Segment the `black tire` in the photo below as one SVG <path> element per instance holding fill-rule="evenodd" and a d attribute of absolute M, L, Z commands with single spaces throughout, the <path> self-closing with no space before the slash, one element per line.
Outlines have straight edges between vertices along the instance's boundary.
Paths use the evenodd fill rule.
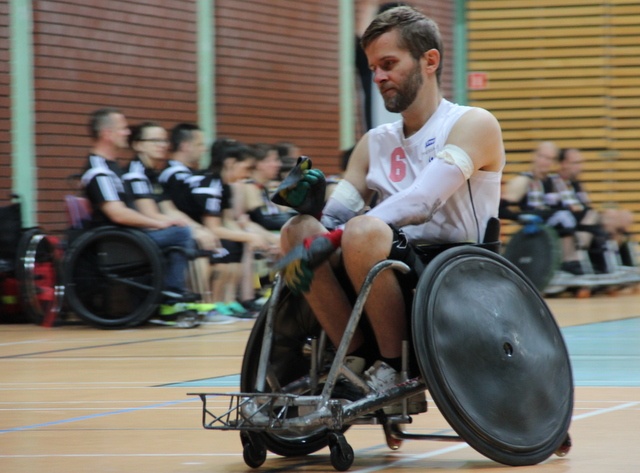
<path fill-rule="evenodd" d="M 526 275 L 536 288 L 542 293 L 553 277 L 556 270 L 560 267 L 562 256 L 558 235 L 554 229 L 544 225 L 539 225 L 535 233 L 527 232 L 526 227 L 521 229 L 512 236 L 504 251 L 503 256 L 512 263 Z"/>
<path fill-rule="evenodd" d="M 253 442 L 243 439 L 243 459 L 246 465 L 254 469 L 259 468 L 265 462 L 266 458 L 267 452 L 265 448 L 262 444 L 260 440 Z"/>
<path fill-rule="evenodd" d="M 20 289 L 21 305 L 32 323 L 39 325 L 44 323 L 52 324 L 59 313 L 64 292 L 64 287 L 61 283 L 62 276 L 59 255 L 60 251 L 55 241 L 46 236 L 38 228 L 26 230 L 22 235 L 17 249 L 16 275 Z"/>
<path fill-rule="evenodd" d="M 284 392 L 302 394 L 310 394 L 303 391 L 288 391 L 286 385 L 310 372 L 310 360 L 303 352 L 303 348 L 310 338 L 320 335 L 320 327 L 303 297 L 294 296 L 284 287 L 281 292 L 274 317 L 274 339 L 270 359 L 270 366 L 282 387 Z M 257 434 L 268 450 L 278 455 L 290 457 L 309 455 L 327 446 L 329 430 L 320 426 L 304 433 L 298 432 L 280 433 L 261 432 Z M 247 343 L 243 359 L 241 375 L 241 392 L 257 392 L 257 373 L 268 307 L 274 302 L 271 298 L 264 306 L 255 323 Z M 295 411 L 290 408 L 288 413 L 295 416 Z M 266 384 L 266 391 L 271 392 L 270 388 Z"/>
<path fill-rule="evenodd" d="M 65 255 L 65 277 L 66 297 L 70 309 L 90 325 L 100 328 L 117 329 L 136 326 L 146 321 L 157 308 L 163 286 L 164 264 L 159 247 L 145 234 L 137 230 L 114 227 L 102 227 L 80 235 L 73 243 Z"/>
<path fill-rule="evenodd" d="M 343 435 L 332 433 L 330 439 L 330 457 L 331 463 L 335 470 L 340 471 L 347 471 L 352 465 L 355 458 L 353 449 L 346 440 Z"/>
<path fill-rule="evenodd" d="M 536 288 L 515 266 L 500 256 L 484 249 L 470 246 L 448 249 L 429 264 L 418 282 L 412 316 L 413 337 L 419 365 L 433 399 L 448 422 L 465 441 L 482 454 L 500 463 L 516 466 L 537 464 L 552 455 L 566 439 L 573 408 L 573 384 L 570 362 L 564 341 L 554 318 Z"/>

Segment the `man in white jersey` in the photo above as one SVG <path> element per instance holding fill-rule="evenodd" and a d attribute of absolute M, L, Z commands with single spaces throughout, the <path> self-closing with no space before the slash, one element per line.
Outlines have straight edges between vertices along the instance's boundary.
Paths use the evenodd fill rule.
<path fill-rule="evenodd" d="M 330 242 L 331 246 L 341 249 L 320 265 L 310 263 L 315 255 L 307 255 L 282 270 L 285 280 L 293 292 L 303 292 L 312 310 L 334 344 L 339 344 L 353 306 L 336 273 L 337 265 L 342 264 L 353 287 L 360 288 L 368 272 L 377 262 L 389 258 L 418 262 L 411 244 L 417 241 L 431 243 L 481 242 L 489 219 L 498 215 L 501 175 L 505 160 L 500 126 L 495 117 L 483 109 L 459 106 L 443 99 L 439 85 L 442 66 L 442 42 L 436 23 L 410 7 L 398 7 L 377 15 L 363 36 L 362 42 L 374 79 L 389 111 L 400 113 L 403 119 L 395 123 L 382 125 L 368 132 L 355 147 L 344 177 L 325 206 L 320 221 L 307 214 L 292 219 L 282 232 L 283 252 L 302 247 L 312 253 L 317 241 Z M 356 333 L 349 349 L 353 366 L 376 362 L 364 375 L 367 382 L 376 391 L 385 391 L 400 381 L 402 342 L 409 339 L 407 309 L 418 274 L 413 273 L 409 292 L 404 277 L 386 270 L 375 281 L 365 306 L 365 311 L 376 339 L 378 352 L 374 361 L 363 332 Z M 409 414 L 424 411 L 424 405 L 409 401 Z M 377 192 L 379 204 L 363 215 L 363 210 Z M 386 413 L 397 413 L 399 406 L 389 406 Z"/>

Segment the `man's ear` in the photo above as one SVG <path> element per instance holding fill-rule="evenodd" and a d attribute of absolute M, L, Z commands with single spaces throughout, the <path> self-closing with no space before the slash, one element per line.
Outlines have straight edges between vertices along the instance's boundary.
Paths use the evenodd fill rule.
<path fill-rule="evenodd" d="M 425 52 L 424 52 L 422 57 L 426 63 L 427 72 L 434 74 L 437 70 L 440 64 L 441 57 L 440 52 L 436 49 L 431 49 Z"/>

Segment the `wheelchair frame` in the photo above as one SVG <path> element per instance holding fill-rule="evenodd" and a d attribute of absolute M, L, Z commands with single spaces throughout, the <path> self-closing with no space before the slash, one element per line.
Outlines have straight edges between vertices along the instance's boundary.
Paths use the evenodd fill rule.
<path fill-rule="evenodd" d="M 553 453 L 564 457 L 572 446 L 568 431 L 569 418 L 566 412 L 552 436 L 544 448 L 515 446 L 504 446 L 498 434 L 494 445 L 465 427 L 465 421 L 451 422 L 453 416 L 444 415 L 459 435 L 414 434 L 402 431 L 401 424 L 410 424 L 412 419 L 407 413 L 407 399 L 428 387 L 421 377 L 409 379 L 407 375 L 408 357 L 408 345 L 406 341 L 403 356 L 403 373 L 405 382 L 383 393 L 372 392 L 362 379 L 343 365 L 347 349 L 360 320 L 365 302 L 375 278 L 383 271 L 389 269 L 405 272 L 410 269 L 401 261 L 385 260 L 375 265 L 368 274 L 357 298 L 342 341 L 336 349 L 327 374 L 321 377 L 322 366 L 328 362 L 325 355 L 327 338 L 323 331 L 309 342 L 310 365 L 309 374 L 282 386 L 269 362 L 275 338 L 274 323 L 281 296 L 286 289 L 281 278 L 277 277 L 267 310 L 257 321 L 248 343 L 243 362 L 243 378 L 249 375 L 246 368 L 255 355 L 255 344 L 261 340 L 260 352 L 255 379 L 255 386 L 250 386 L 251 380 L 242 379 L 242 388 L 253 387 L 253 392 L 221 393 L 187 393 L 202 400 L 202 426 L 209 430 L 240 430 L 244 462 L 253 469 L 261 466 L 266 459 L 267 450 L 286 456 L 306 455 L 329 445 L 331 465 L 338 471 L 346 471 L 354 462 L 354 453 L 343 433 L 353 424 L 382 424 L 389 447 L 394 450 L 400 447 L 402 440 L 466 441 L 482 454 L 505 464 L 522 465 L 539 463 Z M 560 347 L 558 358 L 568 369 L 569 380 L 564 380 L 571 390 L 566 405 L 572 410 L 573 388 L 568 357 L 562 340 L 558 341 L 555 333 L 551 336 Z M 479 254 L 494 254 L 491 258 L 499 267 L 503 260 L 510 278 L 514 272 L 533 295 L 534 290 L 518 269 L 501 257 L 483 249 Z M 224 397 L 229 399 L 228 408 L 217 415 L 207 403 L 208 398 Z M 381 407 L 399 401 L 403 402 L 403 412 L 399 415 L 385 415 Z M 342 379 L 365 395 L 354 396 L 348 392 L 337 395 Z M 464 256 L 465 248 L 459 247 L 444 252 Z M 442 400 L 441 394 L 433 395 L 440 389 L 430 390 L 440 408 Z M 418 359 L 423 375 L 426 369 Z"/>
<path fill-rule="evenodd" d="M 64 284 L 66 288 L 66 300 L 72 311 L 88 324 L 102 329 L 118 329 L 138 326 L 148 320 L 156 311 L 164 296 L 177 301 L 194 302 L 183 295 L 164 290 L 165 256 L 170 251 L 181 251 L 188 260 L 211 255 L 205 251 L 192 251 L 173 246 L 162 249 L 147 235 L 139 229 L 110 225 L 88 228 L 86 224 L 91 220 L 90 203 L 86 198 L 68 194 L 65 199 L 72 234 L 64 259 Z M 183 318 L 196 320 L 199 316 L 194 312 L 187 311 Z M 189 270 L 191 279 L 198 270 L 190 264 Z M 124 293 L 128 296 L 128 301 L 117 296 Z M 129 301 L 128 308 L 122 306 Z"/>
<path fill-rule="evenodd" d="M 39 227 L 23 228 L 19 196 L 12 195 L 13 202 L 7 206 L 3 208 L 3 255 L 1 275 L 2 279 L 15 278 L 17 286 L 16 303 L 25 316 L 24 320 L 47 326 L 53 325 L 60 311 L 64 295 L 64 286 L 60 285 L 58 280 L 61 273 L 58 244 L 55 240 L 43 233 Z"/>

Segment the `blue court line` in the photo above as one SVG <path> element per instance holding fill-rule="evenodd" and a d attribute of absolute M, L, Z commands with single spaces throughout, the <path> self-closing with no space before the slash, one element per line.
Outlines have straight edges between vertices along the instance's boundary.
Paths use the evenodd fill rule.
<path fill-rule="evenodd" d="M 635 318 L 561 328 L 568 349 L 572 365 L 575 386 L 616 386 L 633 387 L 640 386 L 640 318 Z M 219 377 L 174 383 L 162 386 L 183 388 L 204 387 L 218 388 L 225 387 L 238 388 L 240 384 L 239 375 L 229 375 Z"/>
<path fill-rule="evenodd" d="M 562 332 L 570 355 L 576 386 L 640 386 L 640 317 L 638 318 L 584 325 L 564 328 Z M 35 424 L 0 430 L 0 434 L 41 428 L 150 409 L 154 409 L 196 401 L 200 399 L 194 398 L 167 402 L 143 407 L 130 408 L 82 416 L 39 424 Z M 182 388 L 199 387 L 228 387 L 239 388 L 240 376 L 235 374 L 219 377 L 162 385 L 162 387 L 178 387 Z"/>
<path fill-rule="evenodd" d="M 233 374 L 235 375 L 230 375 L 189 381 L 166 384 L 158 387 L 177 387 L 182 388 L 205 387 L 212 387 L 216 388 L 225 387 L 229 387 L 238 388 L 240 385 L 240 374 Z"/>

